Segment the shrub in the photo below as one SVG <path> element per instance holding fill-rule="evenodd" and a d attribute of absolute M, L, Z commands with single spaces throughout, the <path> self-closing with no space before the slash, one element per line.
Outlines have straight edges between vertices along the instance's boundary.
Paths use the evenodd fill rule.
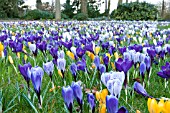
<path fill-rule="evenodd" d="M 27 12 L 24 18 L 29 20 L 33 20 L 46 19 L 53 19 L 54 18 L 54 14 L 50 13 L 46 11 L 42 11 L 37 9 L 33 10 L 31 10 Z"/>
<path fill-rule="evenodd" d="M 65 15 L 67 14 L 61 13 L 61 18 L 64 19 L 69 19 L 69 16 Z"/>
<path fill-rule="evenodd" d="M 141 2 L 133 2 L 129 3 L 125 3 L 118 6 L 118 8 L 111 13 L 111 18 L 118 20 L 153 20 L 157 19 L 158 10 L 157 9 L 153 4 L 150 4 L 145 2 L 139 3 Z"/>
<path fill-rule="evenodd" d="M 80 21 L 85 20 L 89 19 L 88 18 L 88 15 L 83 13 L 79 13 L 73 17 L 73 19 L 80 20 Z"/>

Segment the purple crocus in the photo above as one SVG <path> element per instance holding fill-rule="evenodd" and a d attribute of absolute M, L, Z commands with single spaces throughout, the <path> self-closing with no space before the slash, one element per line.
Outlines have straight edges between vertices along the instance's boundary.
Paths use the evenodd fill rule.
<path fill-rule="evenodd" d="M 106 104 L 107 112 L 110 113 L 117 113 L 118 109 L 118 100 L 115 96 L 111 95 L 107 95 L 106 98 Z"/>
<path fill-rule="evenodd" d="M 82 60 L 83 61 L 79 61 L 75 64 L 77 64 L 77 70 L 80 70 L 85 72 L 86 70 L 86 62 Z"/>
<path fill-rule="evenodd" d="M 43 69 L 41 67 L 35 66 L 37 67 L 32 67 L 31 70 L 31 77 L 32 83 L 34 87 L 34 89 L 38 97 L 40 107 L 39 105 L 40 108 L 42 103 L 41 100 L 40 96 L 41 92 L 41 89 L 42 81 L 44 73 Z"/>
<path fill-rule="evenodd" d="M 99 66 L 100 75 L 101 75 L 106 72 L 106 68 L 105 65 L 101 64 Z"/>
<path fill-rule="evenodd" d="M 46 41 L 42 41 L 42 42 L 37 44 L 38 49 L 39 49 L 44 55 L 47 49 L 47 42 Z"/>
<path fill-rule="evenodd" d="M 156 74 L 159 76 L 163 78 L 168 79 L 170 78 L 170 63 L 168 62 L 166 62 L 166 65 L 161 67 L 161 70 Z"/>
<path fill-rule="evenodd" d="M 52 76 L 54 69 L 54 65 L 52 61 L 45 63 L 43 63 L 43 68 L 46 73 L 50 76 L 52 82 Z"/>
<path fill-rule="evenodd" d="M 29 84 L 30 78 L 31 80 L 31 76 L 28 72 L 28 69 L 32 69 L 30 68 L 32 67 L 30 63 L 26 63 L 28 64 L 24 64 L 22 67 L 22 65 L 18 65 L 19 70 L 22 75 L 28 84 Z"/>
<path fill-rule="evenodd" d="M 63 77 L 64 80 L 64 73 L 66 65 L 66 60 L 64 58 L 60 58 L 58 59 L 57 60 L 57 66 L 59 70 L 61 70 Z"/>
<path fill-rule="evenodd" d="M 104 54 L 103 57 L 103 61 L 106 67 L 106 71 L 108 72 L 108 67 L 109 61 L 109 57 Z"/>
<path fill-rule="evenodd" d="M 126 47 L 121 47 L 123 48 L 118 48 L 119 52 L 123 55 L 124 52 L 126 52 Z"/>
<path fill-rule="evenodd" d="M 82 110 L 83 99 L 82 101 L 83 95 L 82 90 L 79 82 L 72 82 L 71 89 L 72 87 L 74 97 L 77 101 L 80 107 L 81 111 L 81 113 L 82 113 L 83 108 Z"/>
<path fill-rule="evenodd" d="M 62 90 L 62 96 L 64 100 L 65 104 L 67 107 L 70 113 L 72 113 L 73 99 L 74 101 L 73 89 L 69 86 L 65 87 L 63 87 Z"/>
<path fill-rule="evenodd" d="M 144 76 L 146 69 L 146 65 L 143 61 L 140 65 L 139 72 L 140 70 L 140 75 L 142 76 L 143 82 L 144 80 Z"/>
<path fill-rule="evenodd" d="M 141 95 L 145 96 L 146 97 L 153 98 L 150 96 L 149 95 L 144 88 L 140 83 L 136 81 L 135 83 L 134 81 L 133 89 L 134 87 L 134 91 Z"/>
<path fill-rule="evenodd" d="M 117 113 L 128 113 L 128 110 L 123 106 L 120 108 L 119 109 Z"/>
<path fill-rule="evenodd" d="M 77 71 L 77 65 L 74 63 L 73 62 L 70 66 L 70 70 L 74 78 L 74 81 L 76 81 L 76 77 L 77 73 L 76 75 Z"/>
<path fill-rule="evenodd" d="M 57 55 L 58 49 L 56 46 L 54 49 L 54 47 L 50 49 L 50 53 L 54 59 L 57 59 L 58 57 L 58 53 Z"/>
<path fill-rule="evenodd" d="M 121 72 L 122 70 L 125 74 L 124 86 L 126 87 L 127 83 L 127 74 L 128 70 L 132 67 L 133 63 L 132 61 L 127 59 L 123 60 L 124 59 L 120 58 L 115 62 L 116 69 Z"/>
<path fill-rule="evenodd" d="M 87 96 L 87 100 L 89 104 L 92 111 L 92 113 L 95 113 L 95 105 L 96 107 L 95 102 L 95 98 L 93 94 L 92 93 L 88 93 Z"/>
<path fill-rule="evenodd" d="M 99 69 L 100 61 L 100 57 L 99 56 L 95 56 L 94 61 L 94 63 L 97 68 L 98 69 Z"/>
<path fill-rule="evenodd" d="M 79 58 L 83 58 L 81 57 L 85 54 L 85 50 L 83 48 L 79 47 L 76 49 L 76 53 Z"/>
<path fill-rule="evenodd" d="M 151 65 L 151 60 L 149 56 L 145 56 L 144 63 L 145 61 L 147 73 L 149 74 Z"/>
<path fill-rule="evenodd" d="M 30 63 L 26 63 L 28 64 L 24 64 L 22 67 L 22 65 L 18 65 L 19 70 L 22 75 L 26 81 L 27 82 L 28 90 L 28 95 L 30 98 L 30 86 L 29 82 L 31 78 L 31 73 L 29 73 L 28 69 L 29 71 L 32 67 Z"/>

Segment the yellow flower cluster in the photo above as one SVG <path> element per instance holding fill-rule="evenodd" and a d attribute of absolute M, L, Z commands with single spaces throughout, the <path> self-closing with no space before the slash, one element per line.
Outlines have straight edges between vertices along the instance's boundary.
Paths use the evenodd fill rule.
<path fill-rule="evenodd" d="M 0 57 L 2 57 L 4 48 L 3 44 L 0 42 Z"/>
<path fill-rule="evenodd" d="M 166 101 L 163 100 L 165 99 L 162 99 L 157 103 L 156 99 L 152 98 L 154 99 L 149 98 L 147 102 L 148 109 L 150 113 L 170 113 L 170 100 Z"/>
<path fill-rule="evenodd" d="M 103 89 L 103 90 L 99 92 L 97 91 L 95 94 L 97 101 L 99 101 L 99 113 L 106 113 L 106 97 L 108 94 L 108 90 L 107 89 Z"/>

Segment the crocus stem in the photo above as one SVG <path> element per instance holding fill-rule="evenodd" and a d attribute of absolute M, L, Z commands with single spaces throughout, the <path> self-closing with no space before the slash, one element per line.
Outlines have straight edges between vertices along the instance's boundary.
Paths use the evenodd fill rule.
<path fill-rule="evenodd" d="M 42 109 L 42 104 L 41 95 L 38 95 L 39 107 L 39 109 Z"/>
<path fill-rule="evenodd" d="M 126 97 L 126 104 L 127 102 L 127 95 L 128 91 L 126 87 L 125 89 L 125 93 Z"/>
<path fill-rule="evenodd" d="M 81 112 L 79 113 L 83 113 L 83 109 L 82 104 L 80 104 L 80 108 Z"/>
<path fill-rule="evenodd" d="M 92 110 L 92 113 L 95 113 L 95 106 Z"/>
<path fill-rule="evenodd" d="M 16 75 L 18 75 L 18 73 L 16 68 L 13 63 L 12 65 L 15 71 Z"/>
<path fill-rule="evenodd" d="M 28 91 L 28 98 L 31 99 L 30 92 L 30 86 L 29 81 L 27 81 Z"/>
<path fill-rule="evenodd" d="M 76 83 L 76 76 L 74 76 L 74 80 Z"/>

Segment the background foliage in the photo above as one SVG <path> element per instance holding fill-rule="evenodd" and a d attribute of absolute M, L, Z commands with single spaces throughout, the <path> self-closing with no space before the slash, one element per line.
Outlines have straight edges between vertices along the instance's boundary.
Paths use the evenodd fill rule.
<path fill-rule="evenodd" d="M 153 5 L 145 2 L 139 3 L 141 2 L 130 2 L 132 3 L 128 3 L 120 4 L 117 9 L 118 10 L 114 10 L 111 14 L 111 18 L 118 20 L 155 20 L 157 19 L 157 15 L 158 11 L 156 7 Z"/>

